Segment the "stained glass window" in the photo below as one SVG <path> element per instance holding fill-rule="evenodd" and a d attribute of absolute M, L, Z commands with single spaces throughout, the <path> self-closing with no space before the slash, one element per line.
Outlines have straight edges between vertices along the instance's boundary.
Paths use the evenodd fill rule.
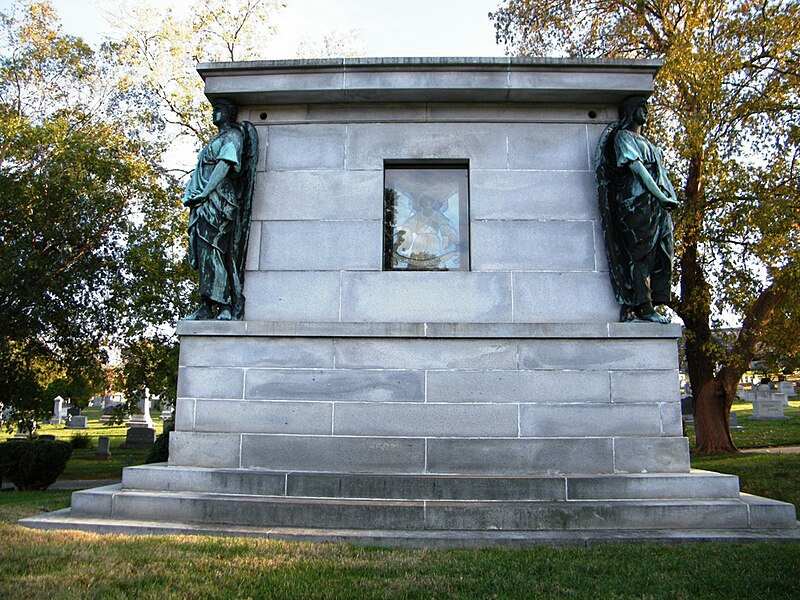
<path fill-rule="evenodd" d="M 469 227 L 468 204 L 469 174 L 467 162 L 389 162 L 385 163 L 384 206 L 384 270 L 469 270 Z"/>

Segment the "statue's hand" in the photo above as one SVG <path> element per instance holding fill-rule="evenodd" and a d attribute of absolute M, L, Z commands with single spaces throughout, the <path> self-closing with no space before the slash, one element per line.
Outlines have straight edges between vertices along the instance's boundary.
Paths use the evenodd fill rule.
<path fill-rule="evenodd" d="M 679 202 L 676 200 L 667 196 L 663 196 L 665 197 L 659 202 L 666 211 L 671 211 L 679 206 Z"/>
<path fill-rule="evenodd" d="M 184 199 L 183 204 L 189 207 L 195 207 L 203 203 L 207 199 L 207 195 L 202 192 L 197 192 L 190 197 Z"/>

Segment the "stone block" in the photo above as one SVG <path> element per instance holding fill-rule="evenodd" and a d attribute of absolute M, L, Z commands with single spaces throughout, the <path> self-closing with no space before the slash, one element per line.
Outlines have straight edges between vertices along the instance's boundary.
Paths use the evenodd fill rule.
<path fill-rule="evenodd" d="M 651 371 L 611 371 L 611 393 L 613 402 L 675 402 L 679 400 L 680 396 L 678 373 L 676 370 Z"/>
<path fill-rule="evenodd" d="M 352 124 L 347 126 L 347 169 L 356 170 L 383 169 L 385 159 L 469 159 L 471 168 L 507 169 L 506 124 L 446 123 L 372 123 L 367 124 Z"/>
<path fill-rule="evenodd" d="M 342 122 L 350 123 L 363 121 L 367 122 L 416 121 L 425 121 L 429 110 L 424 102 L 395 104 L 382 102 L 377 104 L 363 104 L 356 107 L 345 105 L 325 105 L 313 104 L 308 106 L 308 117 L 309 121 Z"/>
<path fill-rule="evenodd" d="M 601 340 L 555 340 L 520 340 L 520 360 L 521 368 L 528 369 L 639 370 L 661 370 L 674 369 L 677 362 L 677 346 L 674 340 L 638 340 L 634 341 L 621 339 Z"/>
<path fill-rule="evenodd" d="M 684 437 L 633 437 L 627 438 L 622 437 L 614 439 L 614 446 L 615 468 L 617 472 L 630 473 L 669 473 L 673 472 L 682 473 L 687 473 L 690 467 L 688 439 Z"/>
<path fill-rule="evenodd" d="M 307 221 L 265 221 L 262 225 L 261 253 L 259 263 L 261 270 L 280 271 L 381 270 L 382 262 L 383 225 L 381 221 Z"/>
<path fill-rule="evenodd" d="M 332 430 L 332 415 L 333 407 L 332 403 L 305 402 L 234 401 L 197 400 L 195 431 L 212 432 L 306 434 L 330 434 Z"/>
<path fill-rule="evenodd" d="M 243 398 L 244 384 L 244 370 L 236 368 L 190 367 L 181 367 L 179 371 L 178 396 L 184 398 Z"/>
<path fill-rule="evenodd" d="M 522 475 L 572 473 L 613 473 L 612 439 L 608 438 L 594 438 L 504 439 L 486 440 L 432 439 L 427 442 L 427 471 L 433 473 L 476 474 L 517 474 Z"/>
<path fill-rule="evenodd" d="M 402 371 L 322 370 L 250 369 L 247 373 L 245 397 L 249 399 L 345 401 L 406 402 L 421 402 L 424 398 L 424 374 L 420 372 Z"/>
<path fill-rule="evenodd" d="M 370 171 L 272 171 L 261 175 L 257 178 L 252 218 L 259 220 L 309 220 L 352 219 L 383 220 L 383 169 Z"/>
<path fill-rule="evenodd" d="M 119 491 L 122 487 L 118 483 L 116 485 L 78 491 L 72 494 L 71 501 L 71 515 L 78 517 L 83 516 L 89 516 L 98 518 L 107 517 L 111 517 L 114 492 Z"/>
<path fill-rule="evenodd" d="M 678 401 L 661 403 L 660 407 L 661 413 L 661 434 L 664 436 L 679 436 L 683 435 L 683 429 L 681 409 L 681 404 L 679 400 Z"/>
<path fill-rule="evenodd" d="M 497 403 L 574 402 L 610 402 L 608 374 L 602 371 L 494 371 L 429 371 L 427 375 L 427 402 L 493 402 Z"/>
<path fill-rule="evenodd" d="M 348 473 L 367 472 L 390 473 L 423 473 L 425 466 L 425 443 L 423 439 L 403 438 L 374 438 L 331 436 L 302 436 L 258 435 L 244 434 L 242 442 L 242 468 L 264 468 L 276 470 L 325 471 Z"/>
<path fill-rule="evenodd" d="M 185 336 L 181 341 L 181 366 L 236 367 L 283 367 L 306 368 L 334 368 L 334 343 L 333 339 L 315 338 L 262 337 L 216 337 L 210 338 Z"/>
<path fill-rule="evenodd" d="M 457 101 L 460 91 L 468 89 L 471 96 L 477 90 L 481 90 L 488 94 L 495 94 L 498 100 L 505 99 L 507 83 L 507 73 L 495 70 L 477 70 L 465 71 L 461 70 L 443 71 L 365 71 L 348 69 L 345 81 L 345 90 L 360 97 L 371 92 L 375 92 L 392 100 L 395 93 L 402 93 L 404 100 L 408 89 L 424 89 L 429 97 Z"/>
<path fill-rule="evenodd" d="M 517 406 L 506 404 L 431 404 L 405 403 L 395 404 L 385 403 L 336 403 L 334 420 L 334 435 L 379 436 L 383 435 L 417 437 L 505 437 L 516 436 L 518 431 Z"/>
<path fill-rule="evenodd" d="M 564 477 L 472 477 L 468 476 L 398 475 L 389 476 L 363 474 L 359 475 L 308 473 L 288 473 L 287 478 L 287 495 L 303 497 L 403 499 L 506 500 L 531 499 L 544 500 L 566 500 Z"/>
<path fill-rule="evenodd" d="M 656 436 L 661 434 L 659 404 L 636 405 L 632 404 L 557 404 L 551 405 L 533 404 L 520 406 L 520 436 L 525 437 L 539 437 L 652 435 Z"/>
<path fill-rule="evenodd" d="M 502 221 L 473 221 L 471 225 L 471 262 L 473 270 L 528 270 L 569 271 L 591 271 L 595 269 L 593 225 L 591 221 L 525 221 L 506 220 Z"/>
<path fill-rule="evenodd" d="M 519 171 L 470 169 L 470 217 L 474 220 L 502 220 L 549 219 L 569 221 L 574 220 L 583 221 L 599 219 L 594 178 L 591 173 L 574 171 Z"/>
<path fill-rule="evenodd" d="M 508 128 L 508 153 L 510 169 L 560 170 L 583 171 L 591 170 L 586 126 L 578 124 L 544 123 L 520 124 Z"/>
<path fill-rule="evenodd" d="M 134 426 L 127 429 L 126 438 L 125 442 L 121 447 L 126 449 L 131 448 L 136 448 L 143 449 L 152 448 L 155 442 L 156 436 L 156 430 L 149 427 Z"/>
<path fill-rule="evenodd" d="M 681 474 L 671 473 L 614 475 L 610 476 L 572 476 L 567 478 L 567 498 L 571 500 L 663 499 L 678 498 L 738 498 L 739 494 L 738 477 L 706 472 L 704 473 Z"/>
<path fill-rule="evenodd" d="M 247 303 L 245 312 L 247 320 L 291 321 L 301 321 L 322 322 L 339 320 L 340 274 L 337 272 L 253 272 L 249 273 L 245 281 L 245 296 L 254 300 Z"/>
<path fill-rule="evenodd" d="M 415 322 L 509 322 L 511 314 L 511 299 L 510 276 L 506 273 L 432 272 L 415 271 L 411 272 L 345 272 L 342 276 L 342 321 Z"/>
<path fill-rule="evenodd" d="M 71 417 L 67 423 L 66 428 L 69 429 L 87 429 L 87 419 L 85 416 L 77 415 Z"/>
<path fill-rule="evenodd" d="M 194 399 L 178 398 L 177 401 L 177 409 L 175 413 L 175 426 L 177 431 L 190 431 L 194 429 L 195 417 L 195 405 L 196 401 Z"/>
<path fill-rule="evenodd" d="M 381 340 L 369 339 L 342 339 L 335 342 L 335 360 L 337 368 L 404 369 L 516 369 L 516 343 L 509 340 L 454 340 L 440 339 L 436 340 L 404 339 Z"/>
<path fill-rule="evenodd" d="M 197 433 L 182 431 L 175 431 L 170 434 L 169 447 L 169 466 L 193 466 L 214 468 L 222 467 L 237 468 L 241 467 L 240 460 L 241 435 L 237 433 Z"/>
<path fill-rule="evenodd" d="M 751 528 L 758 529 L 793 529 L 797 527 L 796 512 L 795 506 L 792 504 L 742 493 L 740 498 L 747 506 L 749 514 L 749 524 Z"/>
<path fill-rule="evenodd" d="M 251 222 L 250 229 L 245 267 L 245 271 L 255 271 L 259 270 L 259 262 L 261 235 L 261 221 L 252 220 Z"/>
<path fill-rule="evenodd" d="M 286 483 L 286 474 L 280 473 L 235 469 L 217 469 L 182 467 L 168 467 L 161 465 L 142 465 L 123 469 L 123 488 L 137 490 L 153 490 L 240 494 L 251 495 L 284 495 Z"/>
<path fill-rule="evenodd" d="M 602 502 L 585 501 L 561 503 L 508 502 L 504 503 L 472 503 L 466 506 L 442 502 L 430 502 L 426 504 L 426 525 L 432 529 L 477 530 L 586 530 L 609 529 L 695 529 L 747 528 L 747 511 L 745 506 L 734 500 L 632 501 Z"/>
<path fill-rule="evenodd" d="M 607 273 L 585 272 L 513 272 L 514 309 L 514 322 L 565 322 L 570 323 L 606 321 L 618 319 L 620 306 L 615 301 Z"/>
<path fill-rule="evenodd" d="M 346 126 L 341 124 L 300 124 L 298 125 L 275 125 L 269 127 L 269 147 L 266 158 L 266 171 L 296 170 L 303 169 L 317 170 L 345 169 L 345 138 Z"/>

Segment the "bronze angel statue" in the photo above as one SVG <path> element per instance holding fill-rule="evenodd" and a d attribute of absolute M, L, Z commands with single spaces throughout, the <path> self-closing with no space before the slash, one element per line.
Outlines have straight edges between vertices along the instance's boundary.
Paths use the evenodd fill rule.
<path fill-rule="evenodd" d="M 188 229 L 190 266 L 199 273 L 200 307 L 186 318 L 190 320 L 239 320 L 243 318 L 245 299 L 243 293 L 244 277 L 258 150 L 258 136 L 251 122 L 236 122 L 238 110 L 234 102 L 225 98 L 213 100 L 213 121 L 220 131 L 199 153 L 197 164 L 186 187 L 183 204 L 191 208 Z"/>
<path fill-rule="evenodd" d="M 671 211 L 679 204 L 674 189 L 662 162 L 662 152 L 640 133 L 647 118 L 646 98 L 634 97 L 625 100 L 619 109 L 619 120 L 608 126 L 601 135 L 595 155 L 595 171 L 598 190 L 600 213 L 611 280 L 615 295 L 621 306 L 620 321 L 641 320 L 667 324 L 671 319 L 655 311 L 655 306 L 670 302 L 674 244 Z"/>

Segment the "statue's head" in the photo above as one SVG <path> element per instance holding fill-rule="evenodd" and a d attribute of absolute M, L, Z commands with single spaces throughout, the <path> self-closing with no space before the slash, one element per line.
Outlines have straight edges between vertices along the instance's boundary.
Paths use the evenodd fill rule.
<path fill-rule="evenodd" d="M 647 98 L 640 96 L 634 96 L 628 98 L 622 102 L 618 109 L 620 127 L 623 129 L 627 128 L 636 118 L 636 113 L 640 108 L 644 108 L 646 113 Z M 643 119 L 639 124 L 643 124 Z"/>
<path fill-rule="evenodd" d="M 222 122 L 235 123 L 238 115 L 238 108 L 235 102 L 227 98 L 215 98 L 212 102 L 214 117 L 213 122 L 218 125 Z"/>

